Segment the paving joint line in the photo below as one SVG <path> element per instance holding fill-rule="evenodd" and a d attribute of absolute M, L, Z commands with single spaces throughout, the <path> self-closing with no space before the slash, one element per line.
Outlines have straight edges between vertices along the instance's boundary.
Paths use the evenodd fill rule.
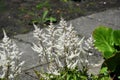
<path fill-rule="evenodd" d="M 30 42 L 25 41 L 22 39 L 14 37 L 11 38 L 13 39 L 23 43 L 28 44 L 32 46 L 34 45 Z"/>
<path fill-rule="evenodd" d="M 41 66 L 49 64 L 55 62 L 55 60 L 51 60 L 53 61 L 45 62 L 47 63 L 38 64 L 29 68 L 21 70 L 24 72 L 37 68 Z M 60 58 L 60 60 L 65 59 L 65 56 L 64 56 Z"/>

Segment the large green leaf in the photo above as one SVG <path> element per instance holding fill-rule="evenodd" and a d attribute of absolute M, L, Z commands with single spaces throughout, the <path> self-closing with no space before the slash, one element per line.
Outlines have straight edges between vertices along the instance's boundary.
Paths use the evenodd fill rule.
<path fill-rule="evenodd" d="M 103 27 L 105 26 L 101 26 L 97 28 L 93 31 L 93 37 L 95 41 L 94 44 L 97 49 L 101 52 L 102 52 L 103 57 L 105 57 L 107 59 L 111 57 L 114 53 L 116 51 L 114 47 L 113 34 L 113 30 L 111 28 Z"/>

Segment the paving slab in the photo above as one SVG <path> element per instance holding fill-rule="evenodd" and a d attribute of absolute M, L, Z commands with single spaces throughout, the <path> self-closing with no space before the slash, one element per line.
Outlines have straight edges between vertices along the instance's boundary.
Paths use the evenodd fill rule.
<path fill-rule="evenodd" d="M 33 42 L 36 43 L 39 41 L 34 37 L 33 36 L 33 31 L 26 34 L 20 34 L 16 36 L 13 37 L 21 42 L 27 43 L 32 45 Z"/>
<path fill-rule="evenodd" d="M 38 53 L 34 52 L 31 47 L 32 47 L 30 44 L 21 42 L 16 40 L 15 41 L 16 43 L 19 49 L 19 50 L 23 52 L 23 55 L 21 56 L 21 60 L 24 60 L 25 62 L 24 67 L 23 65 L 23 69 L 27 69 L 34 66 L 39 64 L 38 61 L 39 63 Z"/>
<path fill-rule="evenodd" d="M 88 16 L 87 17 L 92 19 L 106 23 L 111 25 L 116 26 L 120 28 L 120 8 L 116 8 L 118 9 L 113 9 L 102 12 L 93 14 Z M 113 28 L 114 28 L 114 27 L 113 26 Z"/>
<path fill-rule="evenodd" d="M 110 27 L 114 29 L 120 29 L 120 10 L 118 7 L 117 9 L 113 10 L 115 9 L 105 11 L 103 12 L 97 13 L 83 17 L 78 18 L 70 21 L 73 25 L 75 28 L 75 29 L 78 33 L 78 34 L 88 37 L 92 34 L 92 32 L 96 27 L 101 26 L 105 26 Z"/>
<path fill-rule="evenodd" d="M 113 27 L 111 25 L 104 23 L 103 23 L 99 21 L 93 20 L 95 19 L 90 19 L 86 17 L 83 17 L 73 20 L 70 21 L 75 28 L 75 29 L 78 33 L 78 34 L 86 37 L 90 37 L 94 29 L 99 26 L 106 26 Z"/>

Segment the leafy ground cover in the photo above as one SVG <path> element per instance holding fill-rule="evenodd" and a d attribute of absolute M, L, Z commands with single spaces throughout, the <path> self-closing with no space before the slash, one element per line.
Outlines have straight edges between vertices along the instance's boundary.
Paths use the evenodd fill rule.
<path fill-rule="evenodd" d="M 9 36 L 18 34 L 22 33 L 26 33 L 34 29 L 32 24 L 33 22 L 40 25 L 42 27 L 44 27 L 49 24 L 50 21 L 53 21 L 55 23 L 59 22 L 59 21 L 62 16 L 65 20 L 69 20 L 74 19 L 78 17 L 87 15 L 93 13 L 103 11 L 110 8 L 118 7 L 120 6 L 119 3 L 120 0 L 0 0 L 0 38 L 4 37 L 3 36 L 2 32 L 2 28 L 4 28 Z"/>

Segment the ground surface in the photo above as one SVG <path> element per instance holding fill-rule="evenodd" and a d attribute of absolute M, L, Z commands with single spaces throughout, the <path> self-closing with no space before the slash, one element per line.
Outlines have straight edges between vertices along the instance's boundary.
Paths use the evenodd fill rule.
<path fill-rule="evenodd" d="M 50 17 L 56 19 L 55 23 L 59 22 L 60 18 L 62 17 L 66 19 L 66 20 L 70 20 L 78 17 L 87 15 L 93 13 L 103 11 L 107 9 L 112 8 L 119 7 L 120 0 L 86 0 L 82 1 L 80 0 L 76 0 L 72 1 L 68 0 L 68 2 L 64 2 L 64 0 L 0 0 L 0 38 L 2 38 L 3 37 L 2 30 L 4 28 L 9 36 L 24 33 L 26 33 L 32 30 L 33 30 L 32 22 L 34 22 L 40 25 L 41 25 L 41 27 L 48 25 L 49 20 L 46 19 L 50 19 Z M 48 11 L 47 15 L 43 18 L 46 11 Z"/>

